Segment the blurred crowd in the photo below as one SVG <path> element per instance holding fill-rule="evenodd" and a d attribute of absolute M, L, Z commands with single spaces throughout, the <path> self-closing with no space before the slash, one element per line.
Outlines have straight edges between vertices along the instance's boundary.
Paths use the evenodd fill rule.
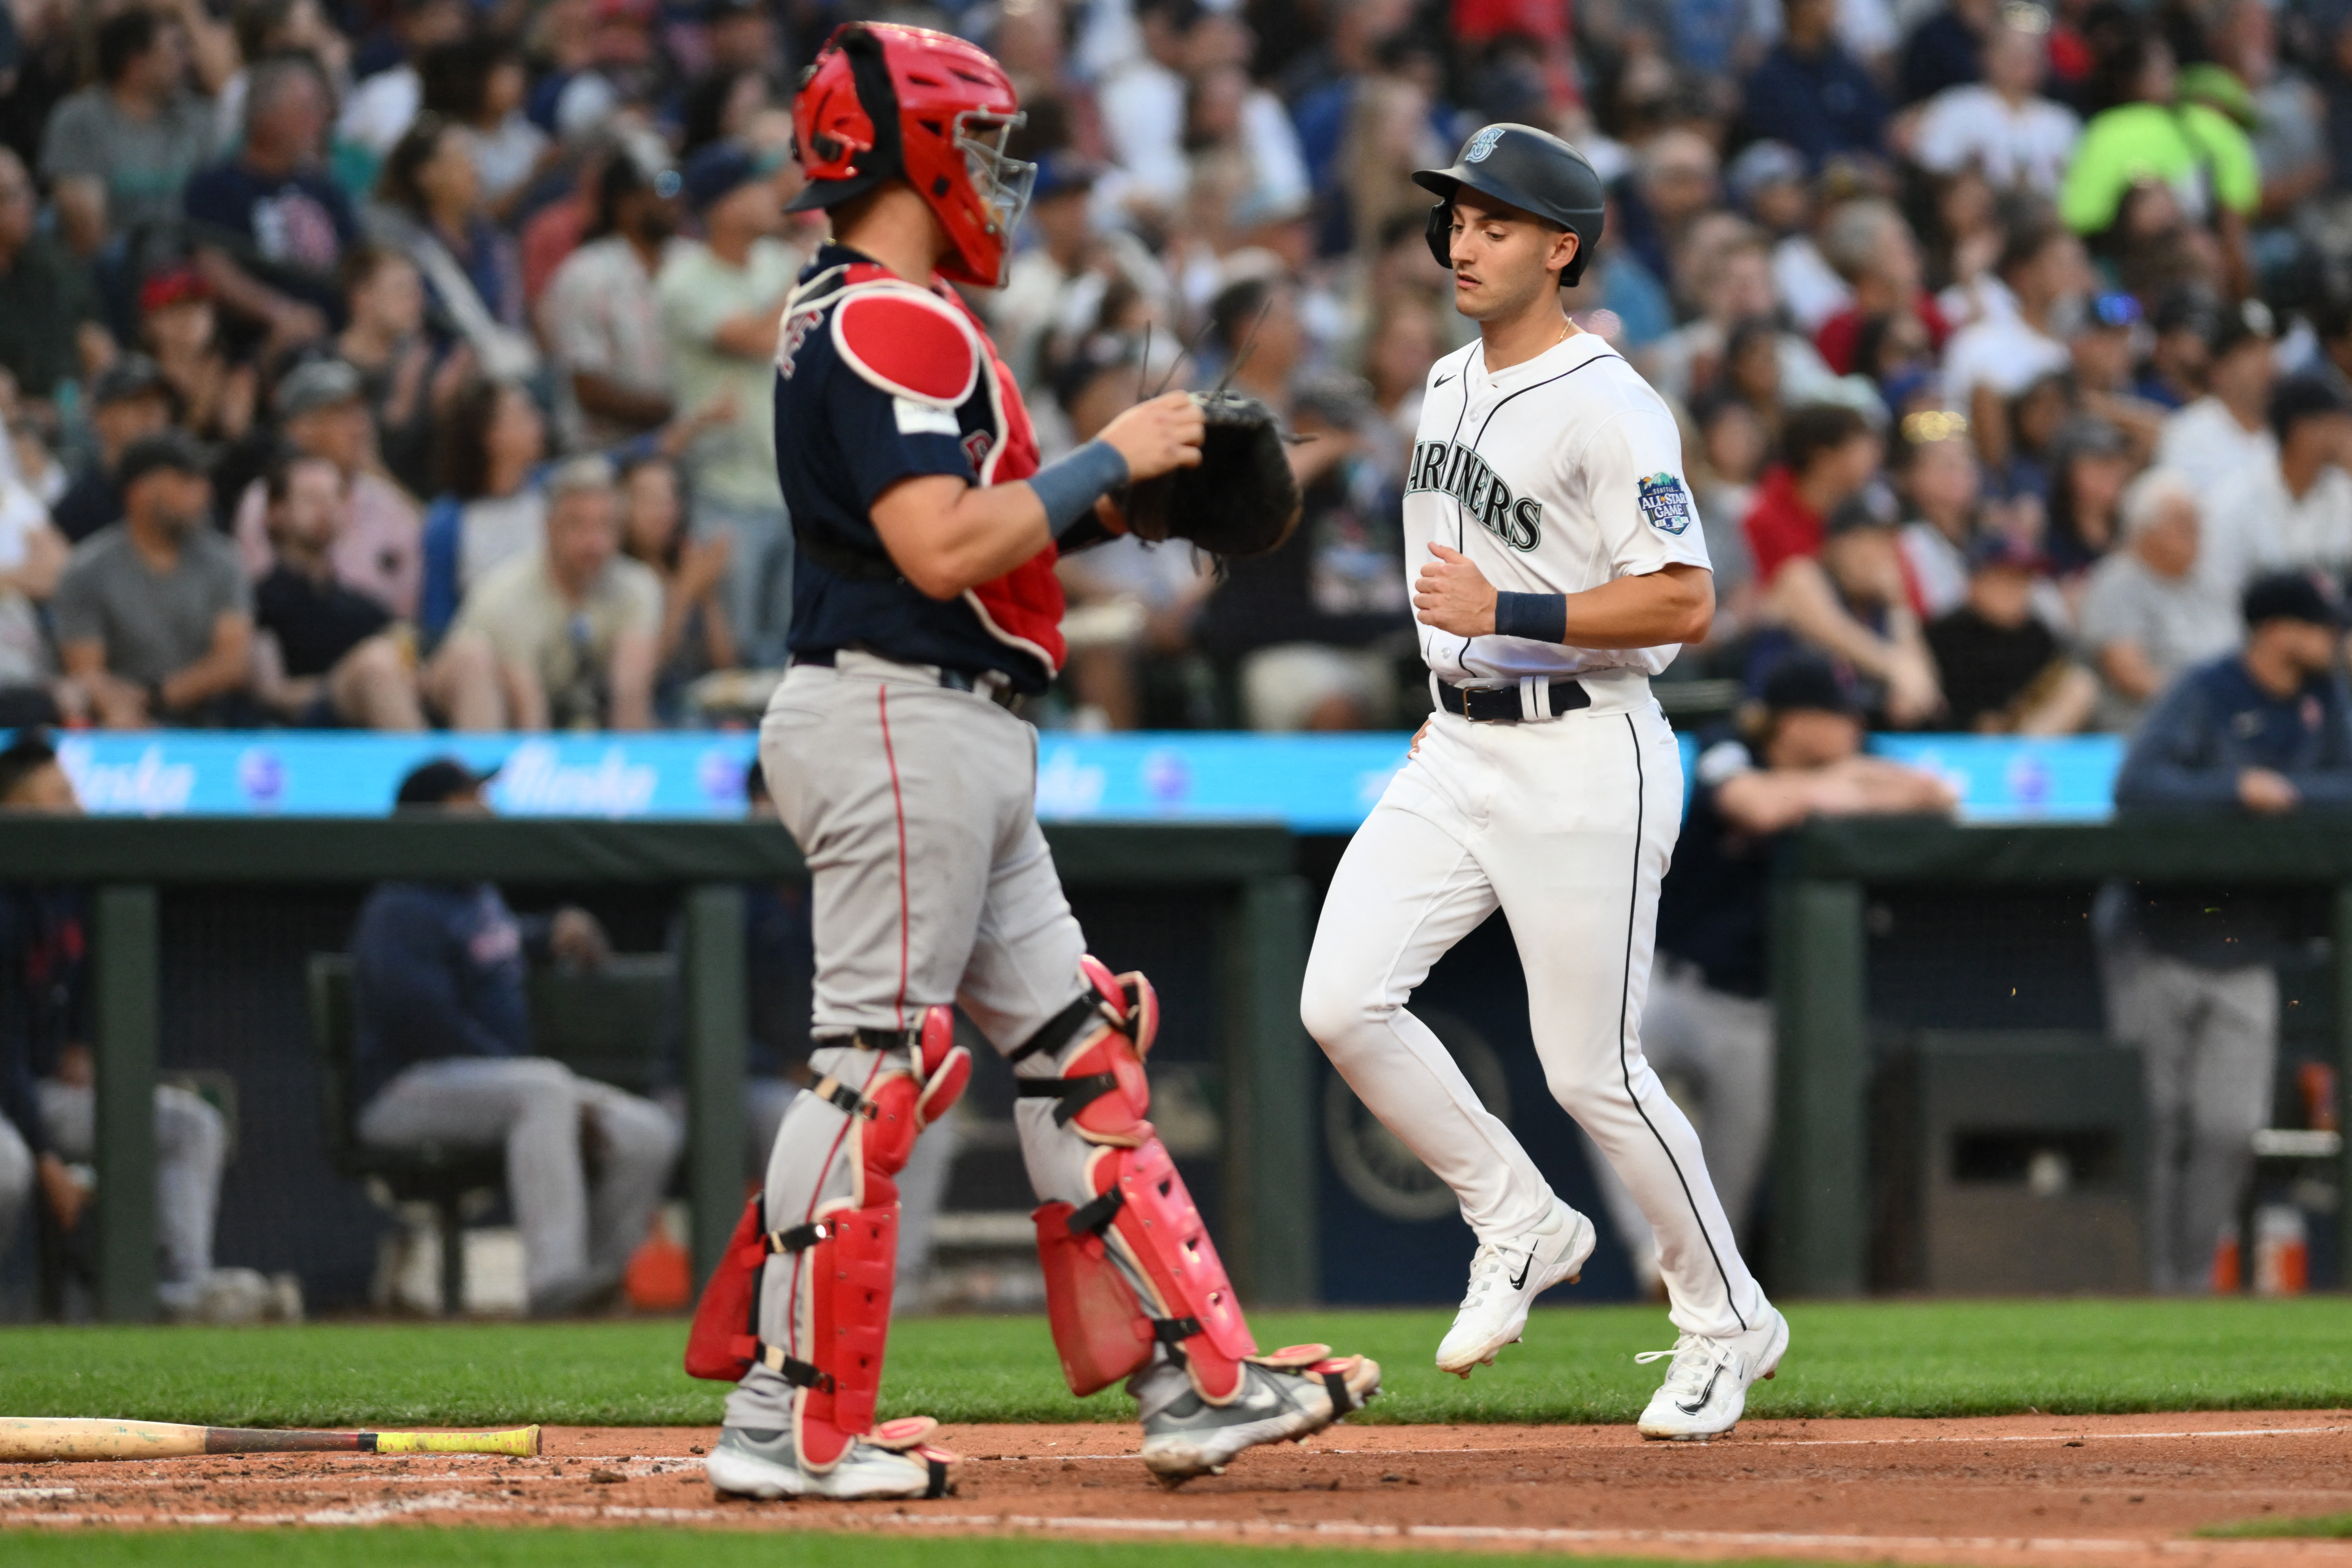
<path fill-rule="evenodd" d="M 1013 150 L 1041 171 L 1006 286 L 974 294 L 1027 391 L 1050 458 L 1158 385 L 1227 383 L 1272 403 L 1295 429 L 1306 521 L 1283 552 L 1214 573 L 1187 553 L 1124 542 L 1070 559 L 1072 671 L 1040 719 L 1086 728 L 1350 729 L 1411 724 L 1423 712 L 1398 521 L 1403 461 L 1432 362 L 1469 336 L 1422 234 L 1430 199 L 1408 179 L 1496 119 L 1557 128 L 1611 183 L 1606 239 L 1569 303 L 1673 401 L 1718 579 L 1716 630 L 1669 673 L 1755 697 L 1792 654 L 1829 658 L 1874 727 L 2034 733 L 2127 728 L 2178 672 L 2238 645 L 2237 593 L 2264 571 L 2352 567 L 2352 20 L 2337 0 L 947 0 L 861 11 L 819 0 L 8 0 L 0 34 L 0 723 L 613 729 L 725 722 L 756 710 L 782 658 L 793 539 L 773 474 L 770 384 L 782 302 L 821 234 L 822 215 L 792 216 L 791 83 L 835 24 L 865 14 L 957 30 L 1003 58 L 1028 110 Z"/>

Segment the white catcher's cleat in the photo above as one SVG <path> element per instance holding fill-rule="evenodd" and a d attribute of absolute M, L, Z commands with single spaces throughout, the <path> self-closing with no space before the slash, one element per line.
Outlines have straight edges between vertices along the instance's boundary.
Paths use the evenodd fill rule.
<path fill-rule="evenodd" d="M 706 1474 L 718 1493 L 768 1500 L 807 1498 L 842 1500 L 938 1498 L 951 1490 L 958 1455 L 924 1441 L 939 1424 L 929 1417 L 908 1417 L 882 1424 L 865 1436 L 853 1437 L 835 1463 L 824 1470 L 803 1469 L 799 1463 L 792 1432 L 726 1427 L 706 1463 Z"/>
<path fill-rule="evenodd" d="M 1171 1361 L 1158 1360 L 1129 1380 L 1127 1389 L 1138 1399 L 1144 1436 L 1140 1457 L 1148 1469 L 1171 1489 L 1199 1475 L 1220 1473 L 1227 1463 L 1248 1447 L 1282 1440 L 1299 1441 L 1331 1426 L 1379 1394 L 1379 1364 L 1363 1356 L 1333 1357 L 1326 1345 L 1313 1344 L 1290 1347 L 1241 1362 L 1242 1384 L 1226 1405 L 1211 1405 L 1200 1395 L 1184 1369 Z"/>
<path fill-rule="evenodd" d="M 1503 1242 L 1481 1244 L 1473 1259 L 1468 1289 L 1454 1321 L 1435 1353 L 1436 1367 L 1465 1378 L 1478 1366 L 1492 1363 L 1502 1347 L 1519 1341 L 1534 1298 L 1558 1282 L 1575 1282 L 1595 1247 L 1596 1234 L 1591 1220 L 1555 1197 L 1551 1213 L 1540 1226 Z"/>
<path fill-rule="evenodd" d="M 1671 1357 L 1667 1376 L 1641 1415 L 1638 1427 L 1643 1438 L 1700 1442 L 1732 1430 L 1743 1414 L 1746 1394 L 1754 1382 L 1773 1377 L 1790 1339 L 1786 1319 L 1768 1304 L 1766 1320 L 1748 1331 L 1726 1340 L 1683 1333 L 1674 1350 L 1641 1352 L 1634 1358 L 1639 1364 Z"/>

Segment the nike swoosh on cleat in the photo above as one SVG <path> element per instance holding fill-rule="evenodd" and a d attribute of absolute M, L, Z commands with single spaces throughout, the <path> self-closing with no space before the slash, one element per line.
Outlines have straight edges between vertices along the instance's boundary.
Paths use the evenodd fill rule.
<path fill-rule="evenodd" d="M 1511 1286 L 1514 1290 L 1522 1289 L 1530 1275 L 1533 1258 L 1533 1254 L 1531 1249 L 1526 1256 L 1517 1277 L 1511 1280 Z"/>
<path fill-rule="evenodd" d="M 1687 1415 L 1696 1415 L 1706 1406 L 1711 1397 L 1713 1390 L 1719 1379 L 1722 1368 L 1719 1363 L 1712 1372 L 1708 1382 L 1695 1403 L 1687 1404 L 1677 1402 L 1677 1407 Z"/>

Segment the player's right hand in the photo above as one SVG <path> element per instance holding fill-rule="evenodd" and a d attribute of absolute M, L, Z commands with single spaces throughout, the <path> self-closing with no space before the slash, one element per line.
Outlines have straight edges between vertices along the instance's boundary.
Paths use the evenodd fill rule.
<path fill-rule="evenodd" d="M 1129 409 L 1106 426 L 1097 437 L 1120 453 L 1128 463 L 1130 482 L 1154 478 L 1179 468 L 1199 466 L 1205 428 L 1203 414 L 1187 392 L 1171 392 Z"/>

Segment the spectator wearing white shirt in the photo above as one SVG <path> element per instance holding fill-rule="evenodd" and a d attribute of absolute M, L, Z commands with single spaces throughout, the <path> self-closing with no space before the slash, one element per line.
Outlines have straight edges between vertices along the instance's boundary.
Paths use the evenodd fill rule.
<path fill-rule="evenodd" d="M 2319 570 L 2340 579 L 2352 565 L 2352 403 L 2339 388 L 2316 376 L 2300 376 L 2280 383 L 2271 397 L 2268 416 L 2277 451 L 2267 466 L 2232 477 L 2210 500 L 2211 524 L 2201 573 L 2218 594 L 2233 595 L 2256 575 L 2285 570 Z"/>
<path fill-rule="evenodd" d="M 1199 0 L 1143 0 L 1133 8 L 1144 50 L 1111 70 L 1099 85 L 1097 97 L 1108 150 L 1122 176 L 1118 195 L 1128 207 L 1167 214 L 1181 209 L 1191 179 L 1182 144 L 1186 110 L 1185 73 L 1192 68 L 1193 36 L 1207 18 Z"/>
<path fill-rule="evenodd" d="M 2057 309 L 2068 297 L 2079 293 L 2089 274 L 2082 242 L 2054 220 L 2047 216 L 2018 225 L 2010 231 L 1997 270 L 2014 300 L 2014 312 L 1984 315 L 1957 333 L 1949 342 L 1946 357 L 1944 391 L 1948 404 L 1969 415 L 1981 458 L 1997 468 L 2003 460 L 2009 423 L 2002 405 L 2042 375 L 2067 369 L 2072 360 L 2066 344 L 2053 331 Z"/>
<path fill-rule="evenodd" d="M 2012 4 L 2004 7 L 1983 48 L 1984 81 L 1947 88 L 1928 101 L 1917 123 L 1914 149 L 1916 161 L 1934 174 L 1946 176 L 1974 166 L 1996 190 L 2022 190 L 2054 197 L 2082 127 L 2075 114 L 2040 94 L 2047 64 L 2048 14 L 2036 5 Z"/>
<path fill-rule="evenodd" d="M 608 161 L 601 176 L 588 239 L 558 268 L 540 305 L 540 324 L 558 371 L 558 421 L 564 446 L 571 450 L 612 446 L 665 423 L 673 414 L 670 362 L 655 279 L 676 251 L 677 176 L 673 170 L 647 168 L 625 147 Z"/>
<path fill-rule="evenodd" d="M 2101 679 L 2101 692 L 2092 722 L 2096 729 L 2122 731 L 2134 730 L 2146 708 L 2179 674 L 2235 647 L 2240 632 L 2235 593 L 2219 593 L 2199 567 L 2201 534 L 2200 500 L 2193 487 L 2179 473 L 2158 468 L 2141 475 L 2126 494 L 2122 507 L 2124 546 L 2106 554 L 2091 572 L 2080 615 L 2079 647 Z"/>
<path fill-rule="evenodd" d="M 2268 419 L 2269 398 L 2276 378 L 2273 315 L 2259 300 L 2249 300 L 2210 317 L 2205 395 L 2166 418 L 2155 457 L 2158 465 L 2179 470 L 2209 501 L 2225 486 L 2275 466 L 2278 447 Z"/>

